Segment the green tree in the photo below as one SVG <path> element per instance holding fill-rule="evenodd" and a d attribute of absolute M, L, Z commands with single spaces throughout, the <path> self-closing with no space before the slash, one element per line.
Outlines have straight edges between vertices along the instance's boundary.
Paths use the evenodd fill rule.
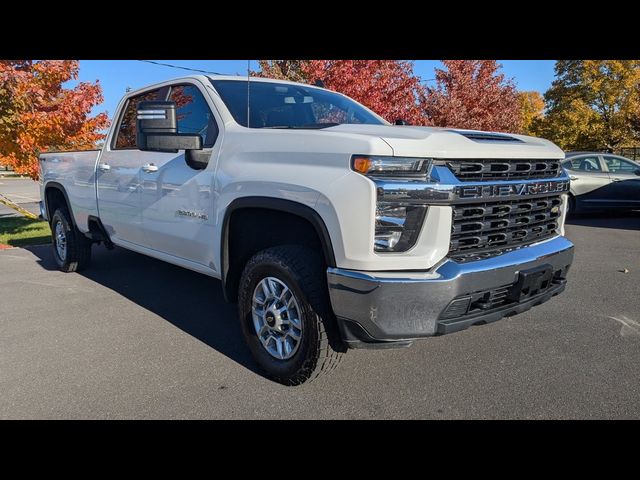
<path fill-rule="evenodd" d="M 549 90 L 545 93 L 546 113 L 545 117 L 533 121 L 531 128 L 535 134 L 550 139 L 566 150 L 597 150 L 604 149 L 611 151 L 627 144 L 632 144 L 640 140 L 640 123 L 638 119 L 640 111 L 640 60 L 558 60 L 555 66 L 556 78 Z"/>

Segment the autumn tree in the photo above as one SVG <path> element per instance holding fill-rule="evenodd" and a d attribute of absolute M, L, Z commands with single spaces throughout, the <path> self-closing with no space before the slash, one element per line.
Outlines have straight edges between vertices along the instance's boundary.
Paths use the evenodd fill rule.
<path fill-rule="evenodd" d="M 108 118 L 106 113 L 101 113 L 95 116 L 90 116 L 91 109 L 103 100 L 99 83 L 80 82 L 73 88 L 63 87 L 64 82 L 78 79 L 79 62 L 70 60 L 58 61 L 4 60 L 0 62 L 0 163 L 11 167 L 18 173 L 26 174 L 36 179 L 38 175 L 38 153 L 48 150 L 80 150 L 94 147 L 105 136 L 100 131 L 108 127 Z"/>
<path fill-rule="evenodd" d="M 366 106 L 390 122 L 401 119 L 416 125 L 425 125 L 425 117 L 419 101 L 424 95 L 424 89 L 418 77 L 413 74 L 413 62 L 393 60 L 261 60 L 259 74 L 266 77 L 290 80 L 313 84 L 321 80 L 326 88 L 345 94 Z"/>
<path fill-rule="evenodd" d="M 299 82 L 304 83 L 309 82 L 305 72 L 302 67 L 310 61 L 300 60 L 258 60 L 260 71 L 256 74 L 269 78 Z"/>
<path fill-rule="evenodd" d="M 522 91 L 518 93 L 520 105 L 522 121 L 521 128 L 522 133 L 530 135 L 533 134 L 535 127 L 534 125 L 541 121 L 543 117 L 545 104 L 543 97 L 538 91 Z"/>
<path fill-rule="evenodd" d="M 427 88 L 424 106 L 427 119 L 435 126 L 510 132 L 520 132 L 522 124 L 519 99 L 513 79 L 507 79 L 499 71 L 501 67 L 495 60 L 443 60 L 445 69 L 436 69 L 435 80 L 437 85 Z"/>
<path fill-rule="evenodd" d="M 565 150 L 596 150 L 605 149 L 611 152 L 618 147 L 634 143 L 640 140 L 640 83 L 640 60 L 561 60 L 556 62 L 555 69 L 556 78 L 545 95 L 547 108 L 544 120 L 533 125 L 537 134 L 553 141 Z"/>

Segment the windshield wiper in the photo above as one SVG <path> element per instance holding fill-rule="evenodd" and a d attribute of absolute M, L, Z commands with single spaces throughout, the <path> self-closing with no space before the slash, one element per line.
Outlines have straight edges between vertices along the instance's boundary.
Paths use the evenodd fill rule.
<path fill-rule="evenodd" d="M 330 122 L 325 123 L 315 123 L 300 125 L 279 126 L 275 126 L 263 127 L 269 129 L 322 129 L 340 125 L 340 123 Z"/>

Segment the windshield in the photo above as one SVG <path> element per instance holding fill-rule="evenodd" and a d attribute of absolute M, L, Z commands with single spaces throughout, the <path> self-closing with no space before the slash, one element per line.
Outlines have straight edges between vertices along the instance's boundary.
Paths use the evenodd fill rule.
<path fill-rule="evenodd" d="M 279 83 L 251 81 L 248 92 L 247 81 L 231 80 L 210 80 L 238 124 L 247 127 L 247 100 L 250 96 L 249 128 L 318 129 L 344 124 L 385 124 L 382 120 L 358 103 L 346 97 L 324 89 Z"/>

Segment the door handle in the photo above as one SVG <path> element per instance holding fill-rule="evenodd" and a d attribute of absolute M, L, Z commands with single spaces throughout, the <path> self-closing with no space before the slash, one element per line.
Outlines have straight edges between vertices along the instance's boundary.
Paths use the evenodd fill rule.
<path fill-rule="evenodd" d="M 619 178 L 613 178 L 613 180 L 612 178 L 613 182 L 619 182 L 623 180 Z"/>
<path fill-rule="evenodd" d="M 574 181 L 579 179 L 577 178 L 579 177 L 572 176 L 570 176 L 570 180 Z"/>
<path fill-rule="evenodd" d="M 152 163 L 148 164 L 145 164 L 142 168 L 143 171 L 147 173 L 150 173 L 157 172 L 159 167 Z"/>
<path fill-rule="evenodd" d="M 103 163 L 98 165 L 98 169 L 103 172 L 107 172 L 111 170 L 111 169 L 110 165 Z"/>

